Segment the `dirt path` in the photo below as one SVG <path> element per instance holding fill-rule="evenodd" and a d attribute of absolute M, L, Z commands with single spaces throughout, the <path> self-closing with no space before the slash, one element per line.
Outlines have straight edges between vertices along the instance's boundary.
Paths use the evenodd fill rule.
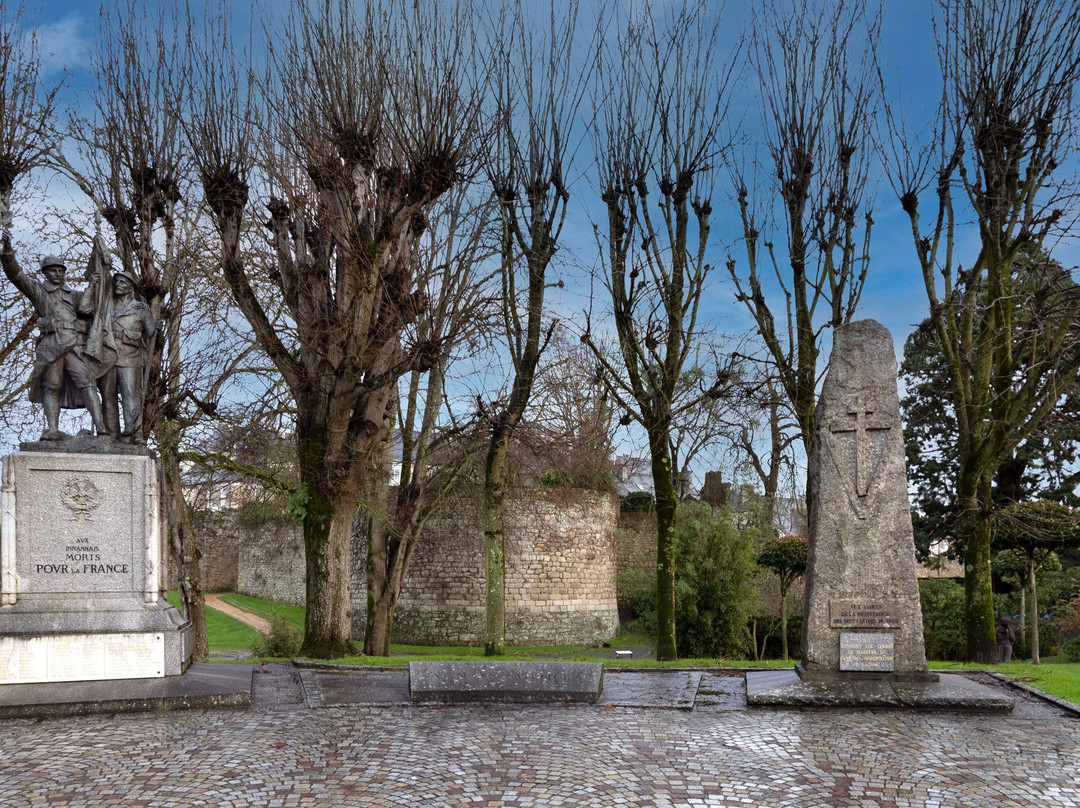
<path fill-rule="evenodd" d="M 225 602 L 217 594 L 204 594 L 205 606 L 213 608 L 231 617 L 249 625 L 264 633 L 269 632 L 270 624 L 268 620 L 235 607 Z"/>

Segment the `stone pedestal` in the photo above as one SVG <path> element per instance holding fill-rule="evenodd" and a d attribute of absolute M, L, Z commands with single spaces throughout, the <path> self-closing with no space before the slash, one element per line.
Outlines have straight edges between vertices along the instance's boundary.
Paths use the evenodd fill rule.
<path fill-rule="evenodd" d="M 0 684 L 144 678 L 180 675 L 191 661 L 192 624 L 164 600 L 166 543 L 161 524 L 157 462 L 147 455 L 82 454 L 53 451 L 21 451 L 4 457 L 0 533 Z"/>
<path fill-rule="evenodd" d="M 954 676 L 947 681 L 927 670 L 896 378 L 896 363 L 891 334 L 881 325 L 868 319 L 836 328 L 830 363 L 815 415 L 815 429 L 808 463 L 812 494 L 802 633 L 802 662 L 795 670 L 747 673 L 747 700 L 751 706 L 831 707 L 1010 710 L 1014 702 Z"/>
<path fill-rule="evenodd" d="M 812 492 L 800 676 L 804 678 L 926 680 L 936 678 L 927 673 L 900 415 L 896 381 L 896 362 L 891 336 L 883 326 L 869 319 L 836 328 L 830 363 L 816 411 L 816 427 L 808 460 Z"/>

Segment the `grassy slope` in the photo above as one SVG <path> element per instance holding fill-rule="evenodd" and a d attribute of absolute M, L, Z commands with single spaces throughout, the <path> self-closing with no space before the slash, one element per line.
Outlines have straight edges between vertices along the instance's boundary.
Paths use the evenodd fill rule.
<path fill-rule="evenodd" d="M 259 636 L 257 630 L 240 621 L 226 615 L 208 606 L 206 610 L 207 630 L 210 651 L 225 651 L 248 650 Z M 173 605 L 180 609 L 179 593 L 175 590 L 170 590 L 168 594 L 168 600 Z"/>
<path fill-rule="evenodd" d="M 991 665 L 968 663 L 942 662 L 931 662 L 929 666 L 934 669 L 988 669 L 1005 675 L 1016 681 L 1026 683 L 1039 690 L 1080 705 L 1080 663 L 1069 662 L 1065 656 L 1043 658 L 1042 663 L 1037 666 L 1025 661 L 1019 661 L 1006 664 Z"/>

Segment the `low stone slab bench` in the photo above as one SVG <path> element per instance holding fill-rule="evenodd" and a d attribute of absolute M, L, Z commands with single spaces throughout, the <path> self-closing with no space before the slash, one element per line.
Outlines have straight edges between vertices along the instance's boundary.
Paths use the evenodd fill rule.
<path fill-rule="evenodd" d="M 411 701 L 484 702 L 547 702 L 572 701 L 597 702 L 603 689 L 603 663 L 540 661 L 487 661 L 457 660 L 453 661 L 415 661 L 409 663 L 409 688 Z"/>

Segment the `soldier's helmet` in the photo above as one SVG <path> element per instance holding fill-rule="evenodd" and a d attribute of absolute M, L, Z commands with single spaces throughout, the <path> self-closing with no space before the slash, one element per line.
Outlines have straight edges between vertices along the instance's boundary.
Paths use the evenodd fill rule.
<path fill-rule="evenodd" d="M 120 270 L 112 274 L 114 279 L 123 277 L 129 281 L 133 286 L 136 285 L 136 279 L 133 275 L 128 272 L 123 270 Z"/>
<path fill-rule="evenodd" d="M 49 254 L 40 259 L 40 268 L 43 272 L 47 267 L 56 266 L 66 271 L 66 265 L 61 258 L 53 254 Z"/>

